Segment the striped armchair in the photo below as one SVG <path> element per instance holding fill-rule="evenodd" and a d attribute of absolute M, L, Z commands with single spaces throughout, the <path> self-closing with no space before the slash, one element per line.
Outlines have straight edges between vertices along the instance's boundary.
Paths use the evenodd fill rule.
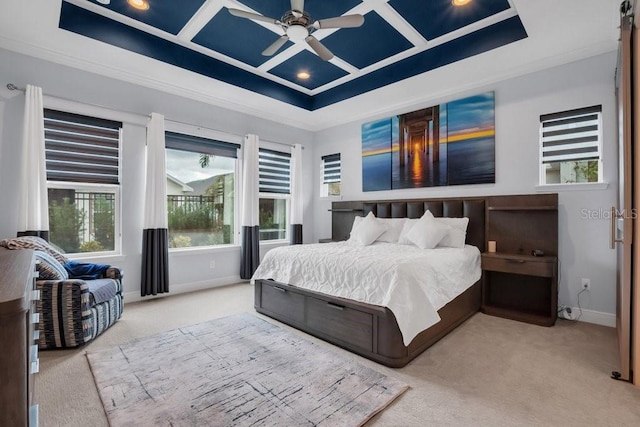
<path fill-rule="evenodd" d="M 36 289 L 40 291 L 40 300 L 36 302 L 36 309 L 40 317 L 38 325 L 39 334 L 38 345 L 40 349 L 67 348 L 80 346 L 89 342 L 102 333 L 120 318 L 123 310 L 122 281 L 122 272 L 119 268 L 100 264 L 83 264 L 72 261 L 45 240 L 34 235 L 0 240 L 0 246 L 10 250 L 33 249 L 39 277 L 36 281 Z M 72 273 L 85 274 L 79 278 Z"/>
<path fill-rule="evenodd" d="M 38 343 L 40 349 L 64 348 L 75 347 L 88 343 L 103 332 L 121 317 L 123 309 L 122 287 L 121 283 L 122 273 L 118 268 L 110 267 L 102 278 L 91 280 L 78 279 L 70 278 L 66 280 L 36 280 L 36 289 L 41 291 L 40 299 L 37 303 L 36 307 L 40 317 L 38 328 L 40 332 Z"/>

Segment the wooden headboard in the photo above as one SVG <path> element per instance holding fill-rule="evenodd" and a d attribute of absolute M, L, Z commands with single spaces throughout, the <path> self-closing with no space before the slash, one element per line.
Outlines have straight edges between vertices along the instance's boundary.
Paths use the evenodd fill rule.
<path fill-rule="evenodd" d="M 477 247 L 484 253 L 486 243 L 485 234 L 485 198 L 479 197 L 471 197 L 467 198 L 451 198 L 369 201 L 336 201 L 332 203 L 332 240 L 344 240 L 348 239 L 355 216 L 365 216 L 372 211 L 377 218 L 420 218 L 428 208 L 435 217 L 469 217 L 469 223 L 467 231 L 467 243 Z"/>

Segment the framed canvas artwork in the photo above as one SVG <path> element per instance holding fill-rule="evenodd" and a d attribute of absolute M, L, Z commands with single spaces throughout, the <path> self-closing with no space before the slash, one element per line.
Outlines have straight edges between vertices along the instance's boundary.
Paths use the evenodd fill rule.
<path fill-rule="evenodd" d="M 363 191 L 372 191 L 454 185 L 489 183 L 495 183 L 495 110 L 494 91 L 363 124 L 362 129 L 362 159 Z"/>

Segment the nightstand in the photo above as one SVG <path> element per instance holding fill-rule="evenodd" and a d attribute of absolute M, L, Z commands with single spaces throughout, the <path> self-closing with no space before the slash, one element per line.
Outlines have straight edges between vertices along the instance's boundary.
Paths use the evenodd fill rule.
<path fill-rule="evenodd" d="M 483 282 L 482 301 L 482 311 L 488 314 L 545 326 L 553 326 L 557 317 L 557 281 L 558 261 L 556 256 L 545 256 L 537 257 L 526 255 L 503 253 L 482 253 Z"/>

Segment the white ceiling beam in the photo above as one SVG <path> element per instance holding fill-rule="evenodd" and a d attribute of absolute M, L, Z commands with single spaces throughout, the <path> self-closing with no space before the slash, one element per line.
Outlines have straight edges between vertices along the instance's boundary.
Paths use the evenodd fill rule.
<path fill-rule="evenodd" d="M 191 41 L 222 8 L 224 5 L 217 0 L 207 0 L 180 31 L 177 36 L 180 40 L 187 41 Z"/>

